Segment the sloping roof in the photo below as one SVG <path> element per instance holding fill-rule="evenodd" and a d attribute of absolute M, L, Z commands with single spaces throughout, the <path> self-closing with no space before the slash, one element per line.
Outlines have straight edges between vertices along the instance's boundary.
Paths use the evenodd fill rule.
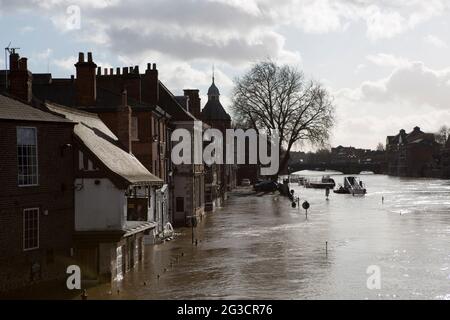
<path fill-rule="evenodd" d="M 0 119 L 9 120 L 16 120 L 25 121 L 50 122 L 69 123 L 72 122 L 66 119 L 38 109 L 14 99 L 1 94 L 0 95 Z"/>
<path fill-rule="evenodd" d="M 105 167 L 131 184 L 162 184 L 163 181 L 149 172 L 139 161 L 135 156 L 127 152 L 120 147 L 118 139 L 112 132 L 100 119 L 96 114 L 89 113 L 65 107 L 51 103 L 45 104 L 49 110 L 65 117 L 77 123 L 74 129 L 74 133 L 91 152 L 102 162 Z"/>
<path fill-rule="evenodd" d="M 202 111 L 201 116 L 203 120 L 224 120 L 231 121 L 231 117 L 230 116 L 225 110 L 218 99 L 209 99 Z"/>
<path fill-rule="evenodd" d="M 178 102 L 176 98 L 164 84 L 160 80 L 159 85 L 159 96 L 161 103 L 161 107 L 168 113 L 172 116 L 173 120 L 178 121 L 193 121 L 198 120 L 193 115 L 182 107 Z"/>

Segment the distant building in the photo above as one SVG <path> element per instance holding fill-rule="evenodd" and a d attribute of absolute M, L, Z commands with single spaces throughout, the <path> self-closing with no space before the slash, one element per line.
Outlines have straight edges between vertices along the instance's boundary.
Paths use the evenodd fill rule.
<path fill-rule="evenodd" d="M 72 134 L 74 126 L 73 122 L 38 109 L 6 96 L 0 94 L 0 262 L 0 292 L 46 280 L 66 278 L 65 272 L 68 265 L 72 264 L 74 220 L 74 201 L 73 184 L 74 178 L 73 163 L 74 155 L 73 146 L 74 142 Z M 26 89 L 21 97 L 22 101 L 31 100 L 30 92 Z"/>
<path fill-rule="evenodd" d="M 419 127 L 415 127 L 410 133 L 406 133 L 406 131 L 402 129 L 396 136 L 387 136 L 386 147 L 387 161 L 388 165 L 387 174 L 396 176 L 419 177 L 431 176 L 436 160 L 439 156 L 441 146 L 435 141 L 435 135 L 431 133 L 424 133 Z"/>
<path fill-rule="evenodd" d="M 443 147 L 441 153 L 440 164 L 441 168 L 441 172 L 440 177 L 446 179 L 450 179 L 450 137 L 449 137 L 446 142 L 446 143 Z"/>

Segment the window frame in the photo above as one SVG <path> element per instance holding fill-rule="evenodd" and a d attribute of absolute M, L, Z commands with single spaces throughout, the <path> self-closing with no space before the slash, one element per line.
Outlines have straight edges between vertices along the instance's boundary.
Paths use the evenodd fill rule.
<path fill-rule="evenodd" d="M 23 209 L 23 227 L 22 225 L 23 232 L 23 236 L 22 234 L 23 240 L 23 251 L 30 251 L 34 250 L 39 249 L 40 245 L 40 209 L 39 207 L 36 207 L 32 208 L 27 208 Z M 26 247 L 26 231 L 25 227 L 26 223 L 25 224 L 26 218 L 26 213 L 32 211 L 30 212 L 35 211 L 37 212 L 37 227 L 36 229 L 37 233 L 36 240 L 37 238 L 37 243 L 35 247 Z"/>
<path fill-rule="evenodd" d="M 18 187 L 34 187 L 39 186 L 39 163 L 38 142 L 38 131 L 37 127 L 27 126 L 17 126 L 16 129 L 16 144 L 17 166 L 17 179 Z M 33 129 L 35 133 L 35 138 L 36 142 L 35 147 L 36 153 L 35 151 L 36 163 L 36 182 L 31 184 L 21 184 L 20 182 L 19 175 L 20 177 L 19 170 L 19 153 L 18 151 L 19 145 L 17 142 L 18 137 L 18 133 L 20 129 Z"/>

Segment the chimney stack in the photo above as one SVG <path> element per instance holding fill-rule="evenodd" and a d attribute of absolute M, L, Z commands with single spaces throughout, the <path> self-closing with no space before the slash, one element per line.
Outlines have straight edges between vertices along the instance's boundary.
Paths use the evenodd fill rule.
<path fill-rule="evenodd" d="M 131 109 L 127 103 L 128 99 L 127 91 L 125 88 L 122 92 L 122 104 L 120 108 L 119 112 L 116 113 L 117 119 L 117 136 L 119 140 L 125 151 L 129 153 L 133 152 L 132 151 L 131 132 Z"/>
<path fill-rule="evenodd" d="M 84 59 L 84 53 L 80 51 L 78 61 L 75 65 L 76 69 L 76 83 L 75 81 L 76 90 L 77 104 L 80 106 L 94 106 L 96 102 L 96 73 L 97 65 L 93 61 L 91 52 L 88 52 L 88 59 L 86 62 Z"/>
<path fill-rule="evenodd" d="M 197 89 L 185 89 L 184 92 L 184 96 L 187 96 L 189 99 L 189 109 L 190 113 L 194 115 L 197 119 L 200 119 L 201 111 L 201 100 L 199 96 L 199 90 Z"/>
<path fill-rule="evenodd" d="M 142 96 L 142 101 L 153 105 L 157 105 L 159 101 L 159 88 L 158 71 L 155 63 L 151 69 L 151 63 L 148 63 L 145 73 L 142 78 L 141 86 Z"/>
<path fill-rule="evenodd" d="M 19 55 L 14 52 L 10 56 L 10 64 L 9 83 L 9 93 L 13 96 L 21 100 L 26 103 L 30 103 L 32 99 L 32 74 L 28 71 L 27 64 L 27 58 L 19 58 Z"/>

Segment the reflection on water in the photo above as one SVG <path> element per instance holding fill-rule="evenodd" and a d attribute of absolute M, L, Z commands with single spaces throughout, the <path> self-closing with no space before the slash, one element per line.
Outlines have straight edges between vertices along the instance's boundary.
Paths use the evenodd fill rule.
<path fill-rule="evenodd" d="M 262 196 L 235 194 L 229 199 L 227 207 L 207 217 L 195 231 L 200 242 L 197 247 L 190 244 L 190 229 L 183 230 L 177 240 L 161 245 L 149 247 L 145 265 L 127 275 L 119 287 L 120 293 L 108 286 L 99 286 L 90 290 L 90 296 L 97 298 L 154 299 L 200 298 L 251 299 L 315 299 L 320 298 L 381 299 L 450 299 L 450 182 L 439 180 L 402 179 L 376 176 L 360 176 L 369 188 L 366 197 L 332 194 L 327 202 L 323 191 L 292 186 L 302 199 L 307 199 L 311 206 L 306 220 L 302 209 L 292 209 L 287 199 L 272 195 Z M 369 290 L 366 285 L 367 277 L 366 270 L 371 264 L 381 267 L 381 290 Z M 335 176 L 337 183 L 344 177 Z M 324 251 L 328 241 L 328 254 Z"/>

